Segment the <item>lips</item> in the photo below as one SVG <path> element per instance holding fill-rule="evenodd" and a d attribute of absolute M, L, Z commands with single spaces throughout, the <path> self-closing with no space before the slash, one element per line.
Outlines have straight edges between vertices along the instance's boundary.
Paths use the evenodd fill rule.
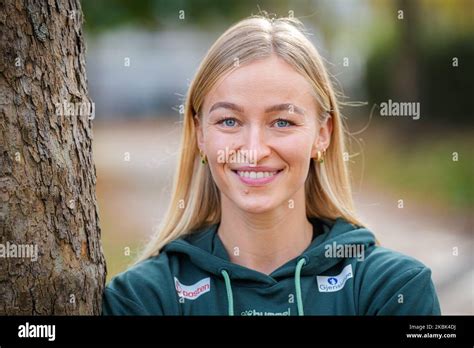
<path fill-rule="evenodd" d="M 254 179 L 258 179 L 270 177 L 278 173 L 280 171 L 276 170 L 278 171 L 257 171 L 259 172 L 251 171 L 236 171 L 237 174 L 241 177 L 249 178 Z"/>
<path fill-rule="evenodd" d="M 269 183 L 273 181 L 279 174 L 283 169 L 278 169 L 266 167 L 242 167 L 244 168 L 239 168 L 232 170 L 240 180 L 242 182 L 247 185 L 252 186 L 261 186 Z"/>

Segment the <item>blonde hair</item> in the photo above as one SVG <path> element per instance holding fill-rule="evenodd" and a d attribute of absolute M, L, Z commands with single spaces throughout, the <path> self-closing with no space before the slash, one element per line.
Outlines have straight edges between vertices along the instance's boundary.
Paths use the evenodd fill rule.
<path fill-rule="evenodd" d="M 353 224 L 363 226 L 355 216 L 348 170 L 342 154 L 345 152 L 344 129 L 334 90 L 319 53 L 305 35 L 303 25 L 299 20 L 292 18 L 269 19 L 263 16 L 253 16 L 240 21 L 224 32 L 212 46 L 203 60 L 190 86 L 186 99 L 179 159 L 170 204 L 163 220 L 157 231 L 142 253 L 137 262 L 158 254 L 165 245 L 176 239 L 197 229 L 219 222 L 221 214 L 219 191 L 211 175 L 209 167 L 201 165 L 197 142 L 194 116 L 200 117 L 203 102 L 205 97 L 221 77 L 235 69 L 236 57 L 240 65 L 275 54 L 283 59 L 311 83 L 320 110 L 319 115 L 322 123 L 332 116 L 333 128 L 330 144 L 326 151 L 324 163 L 321 164 L 312 159 L 305 186 L 306 206 L 306 216 L 311 217 L 327 218 L 332 220 L 341 217 Z"/>

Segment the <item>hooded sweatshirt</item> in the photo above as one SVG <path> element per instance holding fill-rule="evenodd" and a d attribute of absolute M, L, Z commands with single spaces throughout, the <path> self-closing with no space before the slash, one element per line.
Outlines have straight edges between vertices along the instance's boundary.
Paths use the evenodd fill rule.
<path fill-rule="evenodd" d="M 339 217 L 336 221 L 310 218 L 313 228 L 313 240 L 307 249 L 299 256 L 287 262 L 268 275 L 231 262 L 228 254 L 217 233 L 219 223 L 198 230 L 166 245 L 157 256 L 151 257 L 113 278 L 106 288 L 103 300 L 103 315 L 231 315 L 254 316 L 319 315 L 440 315 L 440 308 L 429 268 L 413 258 L 376 245 L 374 235 L 366 229 L 351 224 Z"/>

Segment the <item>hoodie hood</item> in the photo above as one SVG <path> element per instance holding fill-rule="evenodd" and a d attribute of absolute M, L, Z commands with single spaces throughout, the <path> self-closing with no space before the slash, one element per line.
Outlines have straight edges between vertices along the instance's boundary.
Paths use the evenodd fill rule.
<path fill-rule="evenodd" d="M 368 230 L 349 223 L 340 217 L 334 221 L 316 218 L 311 218 L 310 221 L 313 226 L 313 240 L 306 250 L 298 257 L 285 263 L 269 275 L 232 263 L 217 233 L 219 223 L 194 232 L 186 237 L 172 242 L 163 249 L 166 253 L 184 254 L 195 265 L 205 271 L 218 276 L 222 275 L 222 270 L 226 270 L 232 280 L 258 283 L 273 284 L 282 278 L 294 276 L 296 266 L 299 260 L 306 259 L 300 275 L 320 274 L 346 259 L 335 254 L 331 257 L 325 256 L 328 246 L 339 245 L 362 245 L 364 251 L 375 245 L 375 236 Z"/>

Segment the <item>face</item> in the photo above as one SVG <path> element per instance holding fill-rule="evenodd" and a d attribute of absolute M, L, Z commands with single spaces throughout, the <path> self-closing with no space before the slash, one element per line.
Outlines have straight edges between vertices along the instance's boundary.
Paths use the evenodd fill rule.
<path fill-rule="evenodd" d="M 297 196 L 304 197 L 304 184 L 307 177 L 311 158 L 315 158 L 318 150 L 322 151 L 328 147 L 332 128 L 331 120 L 322 125 L 318 120 L 318 108 L 309 83 L 286 62 L 276 55 L 241 66 L 223 77 L 206 96 L 202 108 L 202 118 L 196 120 L 198 146 L 207 157 L 213 178 L 221 193 L 221 199 L 234 207 L 250 213 L 261 213 L 288 206 L 288 202 Z"/>

